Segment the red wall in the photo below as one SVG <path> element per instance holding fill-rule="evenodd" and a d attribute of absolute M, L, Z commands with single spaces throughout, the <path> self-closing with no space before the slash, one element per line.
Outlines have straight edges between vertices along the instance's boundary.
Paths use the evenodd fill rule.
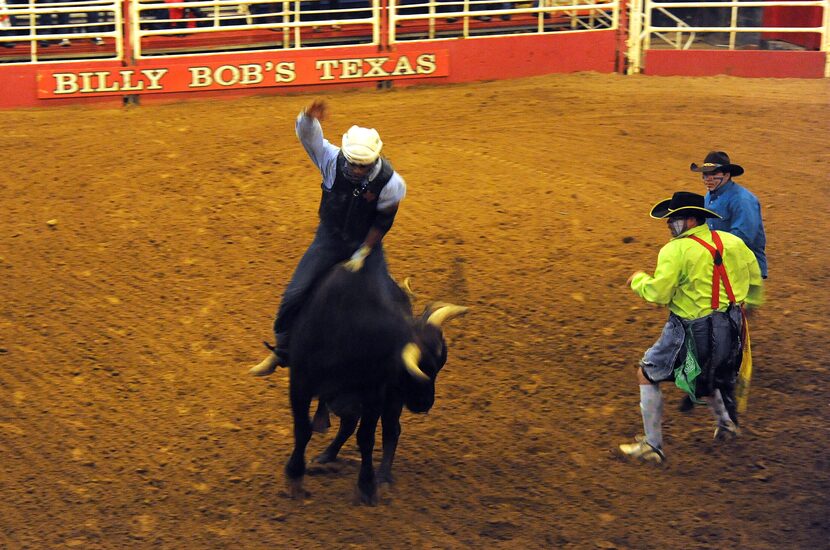
<path fill-rule="evenodd" d="M 590 71 L 605 73 L 614 72 L 618 43 L 615 31 L 599 31 L 587 33 L 576 33 L 441 40 L 428 43 L 429 48 L 447 50 L 449 54 L 449 77 L 413 78 L 394 80 L 393 86 L 427 85 L 525 77 L 545 74 Z M 827 54 L 816 51 L 697 51 L 649 50 L 646 56 L 645 73 L 651 75 L 707 76 L 721 74 L 748 77 L 822 78 Z M 23 65 L 0 65 L 0 108 L 96 103 L 108 107 L 122 104 L 122 96 L 51 99 L 37 99 L 37 71 L 47 69 L 122 69 L 120 62 L 100 62 Z M 377 55 L 377 48 L 369 46 L 308 50 L 279 50 L 253 53 L 143 60 L 137 62 L 134 68 L 229 60 L 239 63 L 277 57 L 355 57 Z M 246 95 L 279 94 L 338 88 L 375 88 L 379 83 L 365 80 L 342 84 L 324 84 L 309 86 L 280 86 L 234 90 L 222 90 L 140 95 L 142 102 L 170 102 L 192 97 L 202 98 L 215 97 L 231 98 Z M 424 51 L 425 43 L 396 43 L 395 51 L 404 54 Z"/>
<path fill-rule="evenodd" d="M 711 76 L 721 74 L 744 77 L 807 78 L 824 78 L 826 53 L 817 51 L 723 51 L 689 50 L 685 51 L 675 50 L 647 50 L 644 74 L 666 76 Z"/>
<path fill-rule="evenodd" d="M 461 40 L 457 39 L 437 41 L 427 44 L 431 48 L 449 51 L 450 76 L 437 78 L 411 78 L 394 80 L 393 86 L 470 82 L 481 80 L 514 78 L 537 75 L 580 71 L 613 72 L 616 53 L 615 31 L 599 31 L 598 32 L 499 37 Z M 119 63 L 111 62 L 34 65 L 0 65 L 0 107 L 45 106 L 97 102 L 109 106 L 121 104 L 121 96 L 90 98 L 38 99 L 36 78 L 37 70 L 62 68 L 103 69 L 121 68 Z M 377 55 L 377 47 L 357 46 L 353 48 L 341 48 L 306 50 L 281 50 L 243 54 L 220 54 L 195 58 L 182 57 L 167 59 L 157 58 L 137 61 L 133 67 L 158 67 L 166 64 L 207 63 L 214 61 L 231 60 L 236 63 L 288 56 L 292 58 L 329 56 L 338 57 L 356 57 Z M 346 84 L 323 84 L 312 86 L 279 86 L 241 90 L 213 91 L 142 95 L 140 101 L 145 102 L 177 101 L 187 97 L 234 97 L 242 95 L 276 94 L 335 88 L 375 88 L 377 81 L 363 81 Z M 402 53 L 423 51 L 426 44 L 413 42 L 396 44 L 395 51 Z"/>
<path fill-rule="evenodd" d="M 822 8 L 806 6 L 791 7 L 779 6 L 769 6 L 764 8 L 763 17 L 763 27 L 822 27 Z M 799 45 L 808 49 L 819 50 L 821 37 L 819 33 L 762 33 L 762 40 L 779 40 Z"/>
<path fill-rule="evenodd" d="M 615 31 L 598 31 L 590 33 L 555 34 L 460 40 L 437 41 L 436 45 L 450 50 L 450 77 L 445 82 L 465 82 L 481 80 L 514 78 L 547 74 L 589 71 L 614 73 L 616 52 Z M 424 48 L 416 44 L 397 44 L 397 50 Z"/>
<path fill-rule="evenodd" d="M 55 102 L 50 100 L 41 100 L 37 98 L 37 72 L 47 67 L 51 69 L 70 69 L 82 66 L 86 68 L 102 70 L 123 68 L 121 62 L 115 61 L 101 61 L 80 64 L 76 63 L 24 64 L 10 65 L 0 65 L 0 108 L 42 106 L 54 106 L 68 103 L 64 101 Z M 79 98 L 71 101 L 75 104 L 98 103 L 105 102 L 108 106 L 121 105 L 123 98 L 119 97 L 89 98 Z"/>

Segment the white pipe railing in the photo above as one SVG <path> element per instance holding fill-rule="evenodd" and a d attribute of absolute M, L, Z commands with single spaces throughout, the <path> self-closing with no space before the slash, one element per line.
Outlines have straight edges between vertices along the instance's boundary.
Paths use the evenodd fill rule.
<path fill-rule="evenodd" d="M 380 11 L 379 0 L 374 0 L 365 7 L 335 9 L 307 9 L 314 5 L 322 5 L 321 1 L 310 2 L 297 0 L 278 2 L 266 0 L 243 0 L 231 3 L 221 0 L 166 2 L 157 0 L 151 1 L 131 2 L 131 29 L 133 50 L 136 58 L 183 55 L 200 55 L 191 49 L 185 52 L 147 52 L 142 39 L 155 36 L 188 36 L 258 30 L 277 31 L 282 39 L 269 46 L 273 48 L 290 49 L 308 48 L 314 44 L 303 44 L 302 29 L 315 29 L 319 27 L 331 27 L 341 29 L 360 27 L 364 29 L 371 28 L 371 34 L 357 37 L 344 32 L 342 36 L 348 36 L 348 40 L 342 44 L 325 43 L 326 48 L 339 45 L 352 46 L 356 44 L 377 45 L 380 41 L 379 18 Z M 151 17 L 153 13 L 163 12 L 172 9 L 189 10 L 188 18 L 173 18 L 169 16 L 163 18 Z M 280 7 L 256 14 L 251 6 Z M 260 49 L 270 44 L 261 44 L 251 49 Z M 229 43 L 229 51 L 245 51 L 237 48 L 231 49 Z M 217 52 L 201 52 L 206 55 Z"/>
<path fill-rule="evenodd" d="M 0 43 L 8 46 L 9 62 L 37 63 L 60 58 L 60 62 L 112 59 L 118 60 L 123 58 L 124 47 L 122 30 L 123 20 L 120 1 L 104 0 L 84 0 L 62 1 L 46 4 L 38 4 L 32 0 L 25 4 L 6 4 L 4 13 L 9 15 L 11 26 L 0 29 Z M 111 39 L 113 44 L 97 48 L 92 52 L 86 51 L 81 57 L 61 48 L 44 60 L 44 50 L 51 46 L 65 46 L 78 39 L 88 39 L 101 46 L 104 39 Z M 90 21 L 90 14 L 95 14 L 96 21 Z M 78 21 L 82 16 L 84 21 Z"/>
<path fill-rule="evenodd" d="M 694 41 L 696 34 L 693 32 L 688 32 L 689 36 L 685 44 L 682 44 L 682 36 L 684 32 L 689 26 L 686 22 L 676 16 L 666 9 L 659 7 L 661 8 L 654 8 L 663 15 L 676 22 L 678 30 L 674 30 L 675 37 L 673 41 L 665 37 L 665 33 L 654 32 L 655 35 L 666 43 L 673 46 L 677 49 L 688 49 Z"/>
<path fill-rule="evenodd" d="M 826 52 L 825 65 L 825 77 L 830 79 L 830 4 L 823 9 L 822 24 L 824 30 L 823 32 L 821 44 L 821 51 Z"/>
<path fill-rule="evenodd" d="M 401 4 L 398 0 L 389 0 L 390 43 L 401 42 L 397 28 L 401 23 L 424 21 L 427 27 L 426 36 L 416 34 L 410 39 L 420 41 L 460 37 L 467 38 L 558 32 L 569 32 L 562 20 L 546 20 L 556 14 L 564 14 L 568 16 L 571 31 L 580 32 L 616 29 L 618 25 L 620 4 L 619 0 L 599 3 L 585 2 L 581 0 L 555 0 L 555 4 L 543 1 L 532 7 L 520 7 L 511 2 L 499 0 L 464 0 L 442 1 L 428 0 L 418 3 Z M 511 21 L 510 25 L 489 28 L 485 27 L 472 28 L 470 19 L 489 21 L 495 18 Z M 461 23 L 460 29 L 439 30 L 437 22 L 448 21 Z M 531 16 L 532 26 L 528 25 L 527 15 Z M 519 16 L 526 16 L 520 22 Z"/>
<path fill-rule="evenodd" d="M 697 34 L 714 33 L 729 33 L 727 48 L 733 51 L 736 47 L 736 36 L 741 33 L 816 33 L 820 35 L 820 50 L 826 53 L 826 63 L 825 76 L 830 76 L 830 0 L 742 0 L 687 2 L 657 2 L 653 0 L 630 0 L 629 40 L 627 46 L 628 74 L 634 74 L 642 71 L 647 52 L 651 47 L 652 34 L 660 38 L 676 49 L 689 49 Z M 795 27 L 741 26 L 738 14 L 738 9 L 767 7 L 818 7 L 823 9 L 822 25 L 814 27 Z M 690 25 L 665 11 L 674 8 L 692 10 L 701 10 L 714 8 L 731 10 L 728 25 L 715 26 Z M 656 11 L 663 13 L 675 22 L 674 26 L 658 26 L 652 24 L 652 14 Z M 677 33 L 677 38 L 674 42 L 664 39 L 663 33 Z M 685 33 L 691 35 L 684 44 L 679 36 Z"/>
<path fill-rule="evenodd" d="M 166 2 L 159 0 L 129 0 L 131 49 L 134 58 L 209 54 L 261 50 L 391 44 L 405 40 L 422 41 L 452 38 L 484 38 L 493 36 L 614 30 L 619 26 L 620 0 L 596 3 L 591 0 L 537 0 L 530 6 L 496 0 L 427 0 L 401 5 L 399 0 L 389 0 L 385 13 L 379 0 L 366 0 L 365 6 L 355 7 L 343 0 L 340 9 L 332 9 L 320 0 L 209 0 Z M 826 74 L 830 77 L 830 0 L 775 0 L 679 1 L 629 0 L 629 27 L 625 53 L 630 74 L 641 72 L 653 37 L 676 49 L 688 49 L 701 33 L 729 33 L 727 48 L 734 50 L 739 33 L 815 33 L 820 35 L 820 50 L 826 54 Z M 113 0 L 74 0 L 44 4 L 29 0 L 27 4 L 7 4 L 4 12 L 11 16 L 13 27 L 0 29 L 0 43 L 13 44 L 13 48 L 0 50 L 2 63 L 123 59 L 125 50 L 122 2 Z M 821 26 L 778 27 L 741 25 L 738 9 L 774 7 L 817 7 L 823 9 Z M 702 10 L 731 10 L 730 16 L 723 26 L 691 25 L 672 13 L 669 9 Z M 105 46 L 93 48 L 52 48 L 44 52 L 45 44 L 78 39 L 106 39 Z M 154 40 L 163 36 L 214 36 L 227 32 L 228 44 L 220 40 L 189 40 L 180 46 Z M 334 32 L 322 34 L 308 32 L 317 27 L 333 28 Z M 381 36 L 383 17 L 388 19 L 388 37 Z M 654 24 L 653 14 L 660 13 L 667 23 Z M 171 10 L 179 10 L 180 17 L 173 17 Z M 98 13 L 98 20 L 90 19 L 90 13 Z M 249 32 L 267 30 L 275 34 Z"/>

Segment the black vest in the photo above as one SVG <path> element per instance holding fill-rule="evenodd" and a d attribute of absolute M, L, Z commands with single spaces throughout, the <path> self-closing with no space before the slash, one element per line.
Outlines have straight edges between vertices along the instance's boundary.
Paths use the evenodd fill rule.
<path fill-rule="evenodd" d="M 342 151 L 336 159 L 336 176 L 331 189 L 327 189 L 322 185 L 322 196 L 318 213 L 322 224 L 345 240 L 360 242 L 365 238 L 375 219 L 377 212 L 377 202 L 381 191 L 392 177 L 394 170 L 390 163 L 385 159 L 381 159 L 381 168 L 377 176 L 371 182 L 366 179 L 359 183 L 353 183 L 345 178 L 344 171 L 346 161 Z"/>

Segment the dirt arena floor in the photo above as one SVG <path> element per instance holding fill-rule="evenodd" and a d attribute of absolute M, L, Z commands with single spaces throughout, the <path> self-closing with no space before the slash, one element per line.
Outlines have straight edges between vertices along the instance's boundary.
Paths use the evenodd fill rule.
<path fill-rule="evenodd" d="M 426 417 L 406 413 L 395 469 L 397 483 L 376 508 L 351 504 L 359 457 L 352 441 L 334 466 L 310 467 L 304 503 L 287 499 L 282 470 L 292 445 L 286 371 L 258 380 L 245 372 L 262 357 L 279 296 L 316 226 L 319 177 L 293 134 L 294 115 L 315 96 L 268 97 L 110 109 L 70 108 L 0 112 L 0 203 L 0 548 L 602 548 L 767 548 L 827 548 L 830 481 L 828 433 L 830 165 L 830 82 L 821 80 L 695 79 L 581 74 L 453 86 L 328 94 L 332 113 L 324 128 L 333 141 L 353 122 L 378 128 L 386 144 L 385 152 L 408 183 L 408 192 L 386 246 L 394 277 L 412 277 L 418 309 L 434 298 L 470 306 L 470 312 L 446 328 L 451 356 L 438 381 L 436 406 Z M 713 446 L 711 417 L 704 408 L 683 416 L 676 408 L 681 392 L 665 386 L 667 464 L 662 469 L 626 463 L 615 454 L 616 446 L 642 431 L 634 366 L 661 329 L 666 313 L 639 300 L 623 283 L 634 269 L 651 270 L 668 233 L 664 223 L 648 218 L 650 205 L 678 190 L 704 190 L 688 163 L 722 147 L 747 171 L 740 180 L 761 198 L 769 243 L 768 303 L 754 318 L 755 377 L 741 438 L 731 446 Z M 312 438 L 308 458 L 321 451 L 331 434 Z"/>

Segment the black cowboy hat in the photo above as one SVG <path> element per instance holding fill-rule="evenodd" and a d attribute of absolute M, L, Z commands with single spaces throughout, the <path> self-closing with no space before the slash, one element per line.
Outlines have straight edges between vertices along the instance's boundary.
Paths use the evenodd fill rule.
<path fill-rule="evenodd" d="M 687 217 L 701 216 L 705 218 L 721 218 L 721 216 L 710 210 L 704 208 L 704 197 L 693 192 L 675 192 L 671 198 L 663 200 L 652 207 L 650 214 L 651 218 L 660 219 L 689 216 Z"/>
<path fill-rule="evenodd" d="M 707 154 L 702 164 L 691 163 L 690 169 L 695 172 L 707 173 L 716 171 L 727 172 L 733 177 L 737 177 L 744 173 L 744 169 L 739 165 L 730 163 L 729 157 L 725 152 L 719 151 L 712 151 Z"/>

